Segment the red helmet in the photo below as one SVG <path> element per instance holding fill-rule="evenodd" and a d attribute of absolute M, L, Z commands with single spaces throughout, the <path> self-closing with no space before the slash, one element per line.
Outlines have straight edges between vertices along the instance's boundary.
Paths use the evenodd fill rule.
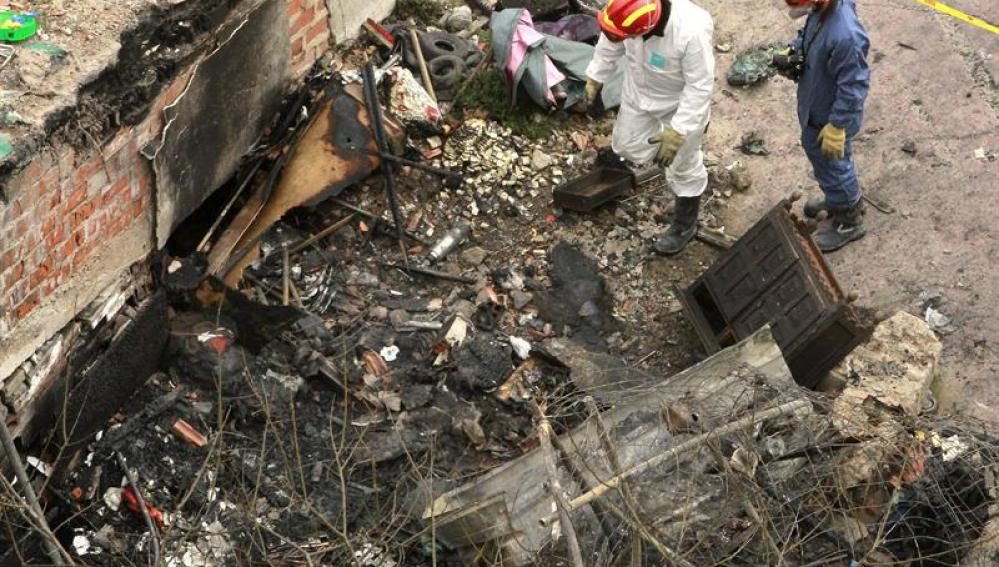
<path fill-rule="evenodd" d="M 822 6 L 829 3 L 830 0 L 785 0 L 786 4 L 790 7 L 795 8 L 805 8 L 811 6 Z"/>
<path fill-rule="evenodd" d="M 608 0 L 607 5 L 598 13 L 597 18 L 601 30 L 612 39 L 620 41 L 628 37 L 644 35 L 656 27 L 659 22 L 662 12 L 662 0 Z"/>

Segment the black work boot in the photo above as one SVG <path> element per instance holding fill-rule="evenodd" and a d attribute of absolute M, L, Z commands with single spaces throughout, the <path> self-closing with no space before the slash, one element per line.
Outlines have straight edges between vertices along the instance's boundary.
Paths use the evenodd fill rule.
<path fill-rule="evenodd" d="M 821 211 L 828 211 L 829 209 L 824 196 L 818 198 L 810 199 L 806 202 L 803 208 L 803 213 L 805 217 L 812 219 L 816 218 Z M 862 214 L 865 212 L 865 203 L 862 197 L 857 203 Z"/>
<path fill-rule="evenodd" d="M 653 245 L 655 252 L 664 255 L 673 255 L 681 251 L 696 234 L 699 208 L 701 196 L 695 197 L 676 197 L 673 219 L 669 228 L 666 233 L 657 239 Z"/>
<path fill-rule="evenodd" d="M 866 233 L 863 223 L 862 201 L 858 201 L 852 205 L 840 208 L 830 208 L 831 217 L 821 223 L 818 230 L 813 237 L 816 244 L 822 252 L 832 252 L 855 240 L 862 238 Z"/>

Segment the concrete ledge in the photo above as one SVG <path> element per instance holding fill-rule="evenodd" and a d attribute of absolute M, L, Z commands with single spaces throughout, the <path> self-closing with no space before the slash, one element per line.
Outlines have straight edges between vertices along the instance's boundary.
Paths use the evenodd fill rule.
<path fill-rule="evenodd" d="M 360 33 L 362 24 L 367 17 L 379 21 L 389 16 L 395 7 L 396 0 L 325 0 L 330 16 L 330 27 L 332 31 L 334 42 L 338 42 L 357 37 Z"/>

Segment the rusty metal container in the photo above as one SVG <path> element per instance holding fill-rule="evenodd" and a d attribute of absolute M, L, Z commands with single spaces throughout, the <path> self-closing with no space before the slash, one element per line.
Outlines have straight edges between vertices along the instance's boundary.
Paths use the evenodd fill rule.
<path fill-rule="evenodd" d="M 555 205 L 562 208 L 582 212 L 588 212 L 611 200 L 628 192 L 635 186 L 635 177 L 631 171 L 601 167 L 582 175 L 569 180 L 555 188 L 553 194 Z"/>
<path fill-rule="evenodd" d="M 706 349 L 713 352 L 742 340 L 768 323 L 796 381 L 804 387 L 814 387 L 824 375 L 869 334 L 860 323 L 820 252 L 813 242 L 805 225 L 789 213 L 790 201 L 784 201 L 770 211 L 712 265 L 706 272 L 679 294 L 684 308 Z"/>

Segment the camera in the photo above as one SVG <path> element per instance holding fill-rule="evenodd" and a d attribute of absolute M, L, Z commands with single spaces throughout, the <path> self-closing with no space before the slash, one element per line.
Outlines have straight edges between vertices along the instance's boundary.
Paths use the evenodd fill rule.
<path fill-rule="evenodd" d="M 789 48 L 785 51 L 779 52 L 774 54 L 772 60 L 772 64 L 780 75 L 796 82 L 799 80 L 804 70 L 805 60 L 803 54 L 791 48 Z"/>

